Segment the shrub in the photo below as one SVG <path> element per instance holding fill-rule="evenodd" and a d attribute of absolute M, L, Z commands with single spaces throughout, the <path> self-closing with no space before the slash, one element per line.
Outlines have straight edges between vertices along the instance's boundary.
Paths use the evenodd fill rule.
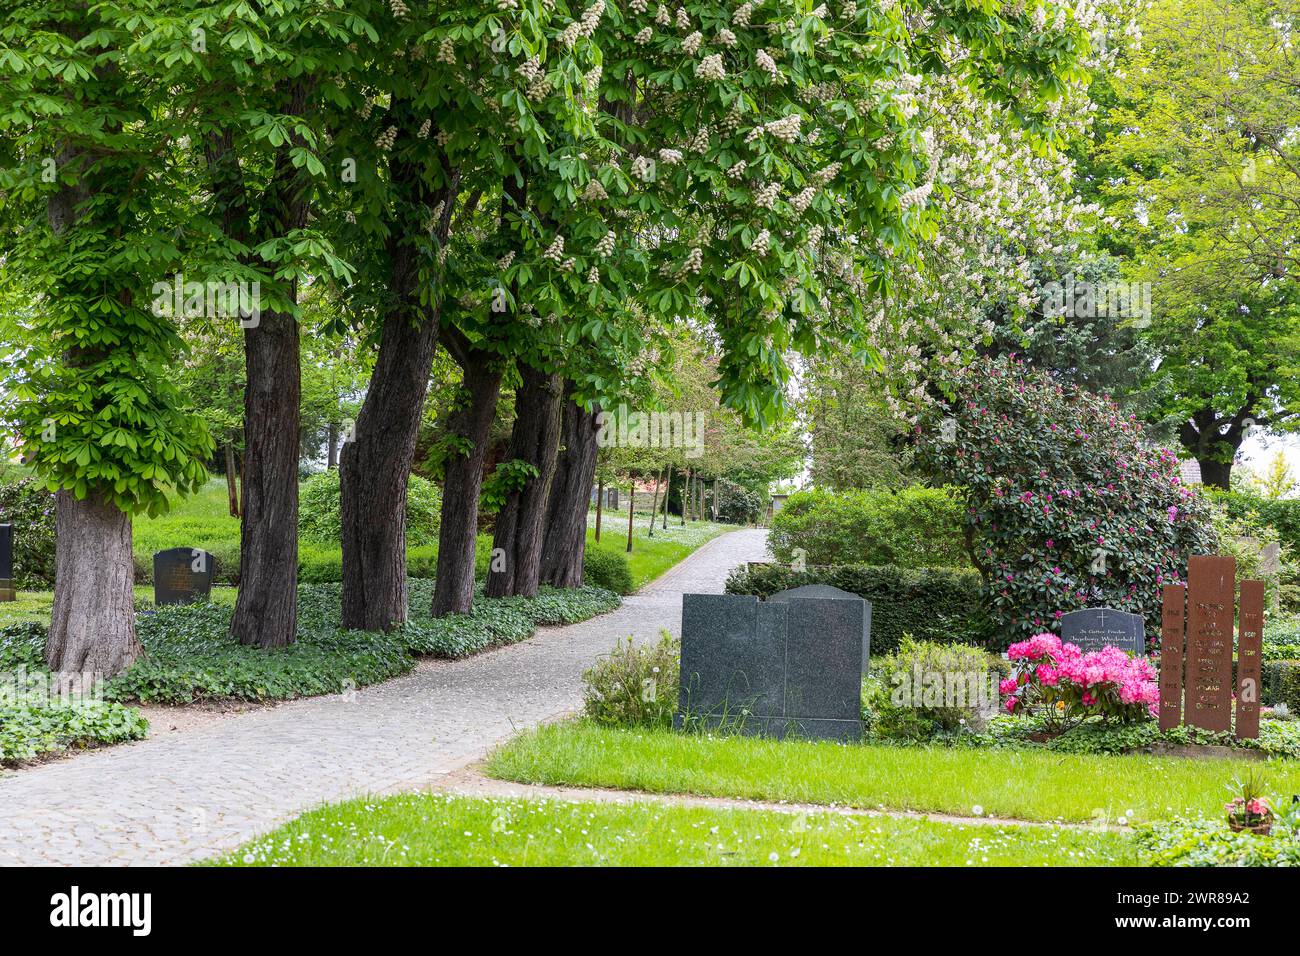
<path fill-rule="evenodd" d="M 931 410 L 916 428 L 921 464 L 934 475 L 963 485 L 967 525 L 975 543 L 975 560 L 986 576 L 985 606 L 999 628 L 1025 638 L 1051 627 L 1063 612 L 1103 604 L 1143 615 L 1152 631 L 1158 630 L 1162 585 L 1179 581 L 1189 555 L 1214 551 L 1216 544 L 1205 501 L 1180 483 L 1178 461 L 1172 451 L 1148 447 L 1134 416 L 1124 415 L 1113 402 L 1029 369 L 1014 358 L 983 359 L 953 374 L 945 389 L 954 399 Z"/>
<path fill-rule="evenodd" d="M 340 474 L 336 468 L 310 475 L 300 488 L 299 518 L 299 533 L 301 538 L 321 544 L 338 546 L 341 539 L 341 499 Z M 433 483 L 418 475 L 413 474 L 408 477 L 406 538 L 408 546 L 437 543 L 440 524 L 441 493 Z"/>
<path fill-rule="evenodd" d="M 1275 824 L 1271 835 L 1261 836 L 1248 832 L 1232 832 L 1225 822 L 1200 819 L 1147 824 L 1138 828 L 1134 838 L 1145 866 L 1241 867 L 1246 866 L 1291 867 L 1300 866 L 1300 824 Z"/>
<path fill-rule="evenodd" d="M 727 594 L 752 594 L 765 598 L 780 591 L 807 584 L 828 584 L 859 595 L 872 603 L 871 652 L 882 656 L 897 651 L 905 634 L 924 641 L 989 645 L 993 634 L 980 610 L 980 580 L 977 572 L 952 569 L 907 569 L 890 566 L 852 565 L 810 568 L 801 572 L 779 565 L 754 565 L 752 569 L 736 568 L 727 580 Z"/>
<path fill-rule="evenodd" d="M 584 582 L 620 594 L 630 594 L 634 588 L 631 571 L 627 558 L 623 554 L 588 545 L 585 551 L 584 562 Z"/>
<path fill-rule="evenodd" d="M 766 501 L 763 495 L 742 486 L 726 480 L 719 480 L 717 487 L 717 511 L 716 520 L 723 523 L 738 524 L 753 524 L 760 520 L 765 510 Z"/>
<path fill-rule="evenodd" d="M 679 696 L 680 670 L 680 643 L 665 630 L 655 645 L 636 646 L 629 637 L 584 673 L 584 711 L 587 717 L 600 724 L 634 727 L 671 728 Z"/>
<path fill-rule="evenodd" d="M 783 508 L 772 518 L 769 545 L 777 561 L 792 564 L 801 548 L 804 562 L 810 565 L 860 564 L 908 567 L 969 567 L 963 536 L 963 510 L 954 490 L 912 486 L 897 490 L 859 490 L 836 493 L 819 490 L 792 493 Z"/>
<path fill-rule="evenodd" d="M 149 723 L 135 710 L 117 703 L 89 698 L 52 696 L 46 693 L 21 692 L 0 683 L 0 764 L 32 759 L 43 754 L 67 749 L 144 738 Z"/>
<path fill-rule="evenodd" d="M 990 675 L 997 673 L 989 654 L 983 649 L 966 645 L 916 641 L 906 636 L 895 654 L 873 661 L 874 679 L 866 702 L 873 734 L 884 737 L 925 739 L 942 732 L 951 733 L 966 729 L 976 731 L 982 728 L 984 712 L 996 704 L 996 691 L 991 689 Z"/>
<path fill-rule="evenodd" d="M 999 687 L 1007 712 L 1040 711 L 1050 730 L 1063 730 L 1095 715 L 1124 723 L 1135 723 L 1157 716 L 1159 692 L 1154 669 L 1146 657 L 1132 658 L 1120 648 L 1106 646 L 1099 651 L 1084 653 L 1074 644 L 1064 643 L 1053 633 L 1041 633 L 1026 641 L 1011 645 L 1007 652 L 1015 670 Z"/>
<path fill-rule="evenodd" d="M 39 590 L 52 587 L 55 575 L 55 547 L 56 529 L 55 498 L 40 481 L 31 476 L 12 480 L 0 480 L 0 521 L 13 524 L 13 572 L 17 588 Z"/>

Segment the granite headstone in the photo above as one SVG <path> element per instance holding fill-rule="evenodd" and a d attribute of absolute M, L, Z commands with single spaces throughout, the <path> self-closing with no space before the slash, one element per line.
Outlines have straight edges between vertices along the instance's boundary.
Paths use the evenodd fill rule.
<path fill-rule="evenodd" d="M 1075 644 L 1085 653 L 1096 651 L 1107 645 L 1118 647 L 1135 655 L 1142 656 L 1146 655 L 1145 636 L 1145 622 L 1141 615 L 1105 607 L 1081 609 L 1064 614 L 1060 620 L 1062 641 Z"/>
<path fill-rule="evenodd" d="M 174 548 L 154 553 L 153 560 L 155 605 L 184 604 L 204 600 L 209 596 L 215 571 L 215 560 L 213 555 L 201 549 Z"/>
<path fill-rule="evenodd" d="M 870 603 L 846 592 L 811 596 L 801 587 L 761 602 L 753 596 L 688 594 L 683 597 L 681 686 L 676 726 L 695 720 L 712 727 L 722 726 L 742 733 L 778 737 L 792 736 L 851 740 L 862 736 L 861 686 L 869 653 Z"/>

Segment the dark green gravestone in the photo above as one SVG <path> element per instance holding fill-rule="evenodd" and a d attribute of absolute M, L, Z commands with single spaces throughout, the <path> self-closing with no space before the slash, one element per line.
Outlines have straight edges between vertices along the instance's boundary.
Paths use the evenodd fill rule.
<path fill-rule="evenodd" d="M 861 687 L 869 654 L 870 604 L 858 596 L 833 589 L 811 596 L 801 587 L 761 602 L 751 595 L 683 595 L 681 686 L 676 727 L 691 721 L 753 735 L 848 740 L 862 737 Z"/>
<path fill-rule="evenodd" d="M 205 600 L 209 596 L 215 571 L 215 560 L 213 555 L 203 550 L 186 548 L 173 548 L 155 553 L 153 559 L 155 605 L 184 604 Z"/>
<path fill-rule="evenodd" d="M 0 524 L 0 601 L 16 601 L 16 593 L 13 583 L 13 526 L 9 523 Z"/>
<path fill-rule="evenodd" d="M 1098 651 L 1108 645 L 1118 647 L 1137 656 L 1146 656 L 1145 621 L 1141 615 L 1110 608 L 1086 608 L 1064 614 L 1060 620 L 1062 642 L 1074 643 L 1084 653 Z"/>

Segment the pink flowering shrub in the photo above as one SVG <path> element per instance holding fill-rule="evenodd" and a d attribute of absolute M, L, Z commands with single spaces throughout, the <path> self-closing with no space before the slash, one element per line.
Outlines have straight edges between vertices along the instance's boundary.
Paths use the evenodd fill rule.
<path fill-rule="evenodd" d="M 932 409 L 917 425 L 918 461 L 937 479 L 964 487 L 966 545 L 984 580 L 985 610 L 1010 641 L 1053 629 L 1063 613 L 1086 607 L 1107 606 L 1144 615 L 1151 635 L 1158 633 L 1162 585 L 1181 582 L 1189 554 L 1213 553 L 1216 543 L 1207 502 L 1181 483 L 1178 460 L 1171 450 L 1148 446 L 1139 423 L 1107 398 L 1064 384 L 1014 358 L 981 359 L 952 373 L 941 385 L 951 398 Z"/>
<path fill-rule="evenodd" d="M 1010 646 L 1008 653 L 1013 666 L 1012 675 L 1001 682 L 999 688 L 1006 712 L 1041 711 L 1052 729 L 1062 730 L 1093 715 L 1125 722 L 1136 722 L 1156 716 L 1158 708 L 1158 685 L 1153 667 L 1145 657 L 1132 658 L 1120 648 L 1107 646 L 1096 652 L 1082 653 L 1076 645 L 1062 642 L 1058 636 L 1045 632 Z"/>

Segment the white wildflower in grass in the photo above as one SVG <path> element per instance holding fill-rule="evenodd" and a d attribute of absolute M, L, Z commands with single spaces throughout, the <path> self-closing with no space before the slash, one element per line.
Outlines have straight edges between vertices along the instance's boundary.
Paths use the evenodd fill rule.
<path fill-rule="evenodd" d="M 973 816 L 980 817 L 984 815 L 984 808 L 980 805 L 974 805 L 972 808 L 972 812 Z"/>
<path fill-rule="evenodd" d="M 770 862 L 775 863 L 779 861 L 779 854 L 776 852 L 771 852 L 768 858 Z"/>
<path fill-rule="evenodd" d="M 774 79 L 779 75 L 775 61 L 771 55 L 764 49 L 759 49 L 755 56 L 757 66 Z"/>
<path fill-rule="evenodd" d="M 747 161 L 740 160 L 727 170 L 727 177 L 733 180 L 740 180 L 744 175 L 747 168 Z"/>
<path fill-rule="evenodd" d="M 816 195 L 817 190 L 813 187 L 806 187 L 797 194 L 791 200 L 791 204 L 798 213 L 802 214 L 810 206 Z"/>
<path fill-rule="evenodd" d="M 754 6 L 754 2 L 746 2 L 736 9 L 733 14 L 732 20 L 733 24 L 743 27 L 749 25 L 752 12 Z"/>
<path fill-rule="evenodd" d="M 723 64 L 721 54 L 713 54 L 703 57 L 695 68 L 695 76 L 704 80 L 722 81 L 726 76 L 725 68 Z"/>
<path fill-rule="evenodd" d="M 557 234 L 543 254 L 543 258 L 548 259 L 557 264 L 561 262 L 564 250 L 564 240 L 563 236 Z"/>
<path fill-rule="evenodd" d="M 770 241 L 770 232 L 764 228 L 755 238 L 751 248 L 756 256 L 765 256 L 768 252 Z"/>
<path fill-rule="evenodd" d="M 663 4 L 659 4 L 657 8 L 655 19 L 656 24 L 663 26 L 671 25 L 672 19 L 668 9 Z"/>
<path fill-rule="evenodd" d="M 696 54 L 700 48 L 703 40 L 702 32 L 696 31 L 687 36 L 682 42 L 682 48 L 685 53 L 692 56 Z"/>
<path fill-rule="evenodd" d="M 676 22 L 679 29 L 684 30 L 691 30 L 691 21 L 688 13 L 681 7 L 676 8 Z"/>
<path fill-rule="evenodd" d="M 665 148 L 658 151 L 658 155 L 659 161 L 665 165 L 678 165 L 682 160 L 682 154 L 680 150 Z"/>
<path fill-rule="evenodd" d="M 602 257 L 606 257 L 612 254 L 614 250 L 616 241 L 616 233 L 610 229 L 595 246 L 595 250 L 598 255 Z"/>
<path fill-rule="evenodd" d="M 737 42 L 737 38 L 734 32 L 726 28 L 724 28 L 719 31 L 717 39 L 718 43 L 726 47 L 734 47 Z"/>
<path fill-rule="evenodd" d="M 647 26 L 639 31 L 633 38 L 635 43 L 639 45 L 644 45 L 650 42 L 652 38 L 652 29 Z"/>
<path fill-rule="evenodd" d="M 417 137 L 422 140 L 427 139 L 431 129 L 431 120 L 426 118 L 418 130 Z"/>
<path fill-rule="evenodd" d="M 592 178 L 586 186 L 582 195 L 583 199 L 589 202 L 595 202 L 604 200 L 608 198 L 608 195 L 600 180 Z"/>

